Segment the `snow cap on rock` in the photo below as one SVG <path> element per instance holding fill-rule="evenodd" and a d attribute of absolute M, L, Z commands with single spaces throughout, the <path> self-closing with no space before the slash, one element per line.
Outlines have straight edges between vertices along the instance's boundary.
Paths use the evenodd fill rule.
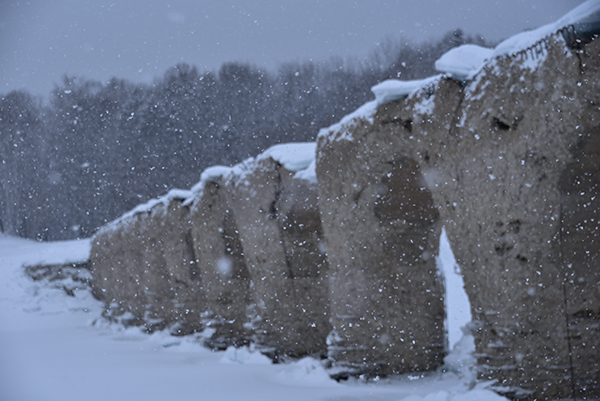
<path fill-rule="evenodd" d="M 384 81 L 372 87 L 371 90 L 375 96 L 377 105 L 380 105 L 404 98 L 423 87 L 427 85 L 435 82 L 441 78 L 441 75 L 434 76 L 419 80 L 402 81 L 392 79 Z"/>
<path fill-rule="evenodd" d="M 289 143 L 274 145 L 257 157 L 257 161 L 270 158 L 276 161 L 285 167 L 288 171 L 297 172 L 307 168 L 315 158 L 316 144 L 315 142 L 308 142 L 304 143 Z"/>
<path fill-rule="evenodd" d="M 491 59 L 494 50 L 471 44 L 465 44 L 454 48 L 442 55 L 435 63 L 436 70 L 446 74 L 452 78 L 462 81 L 471 80 L 474 76 L 481 68 L 487 60 Z"/>

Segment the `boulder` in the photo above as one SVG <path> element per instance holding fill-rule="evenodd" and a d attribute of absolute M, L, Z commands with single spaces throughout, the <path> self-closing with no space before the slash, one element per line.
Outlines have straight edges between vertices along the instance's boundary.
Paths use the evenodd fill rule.
<path fill-rule="evenodd" d="M 321 210 L 332 276 L 331 311 L 334 329 L 330 338 L 330 355 L 340 363 L 362 370 L 387 371 L 430 368 L 440 361 L 431 339 L 441 337 L 439 295 L 429 302 L 429 290 L 440 293 L 432 265 L 427 265 L 425 250 L 434 254 L 439 224 L 443 222 L 463 276 L 472 311 L 477 362 L 481 379 L 495 380 L 503 392 L 530 399 L 599 398 L 600 274 L 597 268 L 600 253 L 598 225 L 600 169 L 600 41 L 566 43 L 560 32 L 516 53 L 489 61 L 464 88 L 447 77 L 429 82 L 406 98 L 385 104 L 370 103 L 319 135 L 317 158 Z M 399 348 L 407 330 L 418 333 L 414 348 Z M 407 274 L 415 270 L 424 276 L 416 280 Z M 388 341 L 394 333 L 388 349 L 380 345 Z M 378 290 L 389 295 L 378 298 Z M 403 320 L 402 327 L 391 319 Z"/>
<path fill-rule="evenodd" d="M 171 302 L 170 309 L 159 300 L 160 307 L 164 312 L 164 318 L 170 325 L 175 324 L 171 329 L 172 334 L 184 335 L 203 330 L 204 326 L 202 317 L 206 309 L 205 281 L 201 272 L 197 265 L 191 228 L 189 206 L 185 203 L 190 194 L 183 190 L 181 193 L 168 195 L 169 200 L 153 208 L 150 215 L 159 242 L 162 247 L 162 257 L 164 261 L 164 270 L 160 267 L 161 275 L 165 279 L 160 281 L 156 287 L 159 294 L 171 295 Z M 155 268 L 161 265 L 157 263 Z M 149 232 L 149 237 L 153 236 Z"/>
<path fill-rule="evenodd" d="M 255 306 L 255 315 L 253 321 L 256 342 L 264 352 L 276 359 L 288 356 L 325 355 L 326 338 L 330 330 L 328 306 L 328 266 L 322 241 L 322 232 L 317 200 L 317 188 L 313 178 L 303 179 L 299 173 L 307 168 L 314 157 L 315 143 L 277 145 L 255 159 L 246 163 L 245 170 L 236 180 L 234 194 L 234 211 L 244 254 L 252 282 L 252 293 Z"/>
<path fill-rule="evenodd" d="M 90 255 L 90 265 L 93 278 L 92 283 L 92 289 L 95 296 L 105 302 L 105 315 L 110 318 L 123 317 L 125 324 L 142 324 L 142 318 L 145 314 L 146 295 L 140 280 L 140 273 L 144 268 L 138 264 L 142 259 L 142 240 L 135 232 L 139 225 L 140 215 L 131 215 L 102 227 L 93 237 Z"/>

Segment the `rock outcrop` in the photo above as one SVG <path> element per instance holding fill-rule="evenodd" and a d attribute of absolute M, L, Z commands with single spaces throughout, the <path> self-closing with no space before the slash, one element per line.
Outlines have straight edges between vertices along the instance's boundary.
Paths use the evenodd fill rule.
<path fill-rule="evenodd" d="M 393 188 L 405 187 L 396 194 L 408 191 L 407 200 L 399 197 L 391 211 L 410 206 L 394 217 L 400 222 L 411 222 L 406 216 L 416 216 L 412 224 L 424 251 L 433 248 L 424 239 L 436 237 L 436 212 L 444 225 L 464 278 L 471 305 L 479 371 L 482 378 L 496 380 L 504 390 L 533 399 L 599 397 L 600 317 L 598 257 L 600 253 L 598 241 L 600 142 L 600 90 L 600 41 L 595 40 L 577 49 L 569 47 L 559 33 L 515 55 L 492 60 L 464 88 L 444 78 L 415 92 L 410 97 L 382 105 L 367 105 L 341 123 L 320 133 L 317 162 L 324 227 L 333 274 L 332 313 L 336 337 L 332 344 L 342 360 L 360 361 L 356 354 L 376 360 L 371 350 L 381 346 L 375 343 L 361 352 L 362 336 L 376 330 L 351 327 L 343 319 L 357 317 L 357 313 L 338 313 L 364 310 L 362 326 L 375 321 L 370 302 L 376 289 L 372 265 L 394 265 L 383 261 L 384 249 L 374 251 L 371 258 L 364 257 L 377 245 L 350 233 L 358 227 L 376 233 L 383 245 L 391 242 L 380 230 L 389 215 L 380 213 L 393 198 Z M 396 241 L 406 234 L 392 226 L 386 229 Z M 384 284 L 394 283 L 401 289 L 403 281 L 387 279 Z M 371 279 L 370 289 L 356 288 Z M 425 317 L 408 327 L 422 327 Z M 422 302 L 415 302 L 412 311 L 418 311 Z M 416 263 L 418 252 L 414 250 L 412 257 Z M 424 257 L 418 263 L 425 266 Z"/>
<path fill-rule="evenodd" d="M 473 313 L 477 355 L 482 377 L 499 380 L 502 385 L 520 387 L 533 392 L 532 398 L 600 397 L 598 361 L 600 354 L 600 300 L 597 288 L 600 278 L 597 261 L 600 250 L 598 235 L 598 184 L 600 129 L 600 90 L 600 45 L 597 39 L 579 51 L 567 47 L 562 36 L 556 35 L 547 40 L 542 52 L 529 51 L 493 61 L 465 89 L 466 95 L 457 114 L 457 123 L 449 132 L 452 142 L 448 150 L 442 182 L 451 184 L 438 186 L 449 239 L 462 270 Z"/>
<path fill-rule="evenodd" d="M 245 166 L 246 170 L 237 179 L 234 192 L 234 209 L 243 250 L 253 285 L 252 291 L 256 309 L 253 324 L 257 343 L 263 351 L 273 357 L 315 355 L 324 354 L 326 338 L 330 330 L 328 308 L 329 304 L 328 265 L 324 251 L 320 218 L 318 209 L 316 184 L 305 179 L 296 177 L 297 171 L 306 169 L 314 157 L 314 144 L 289 144 L 274 147 Z"/>

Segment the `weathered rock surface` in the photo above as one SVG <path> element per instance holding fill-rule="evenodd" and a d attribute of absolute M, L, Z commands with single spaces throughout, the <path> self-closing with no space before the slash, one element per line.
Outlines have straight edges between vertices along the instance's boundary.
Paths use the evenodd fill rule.
<path fill-rule="evenodd" d="M 392 252 L 383 246 L 396 243 L 408 234 L 395 227 L 397 221 L 412 227 L 415 237 L 408 237 L 424 251 L 434 252 L 439 220 L 443 223 L 464 276 L 474 319 L 473 325 L 480 375 L 531 399 L 600 398 L 600 292 L 599 247 L 598 240 L 600 144 L 600 45 L 597 39 L 577 50 L 567 47 L 561 35 L 554 35 L 536 47 L 513 56 L 491 61 L 464 89 L 445 79 L 402 100 L 377 107 L 367 105 L 355 116 L 320 134 L 317 161 L 322 213 L 332 272 L 332 319 L 335 330 L 331 349 L 338 360 L 360 365 L 362 355 L 372 364 L 387 362 L 381 344 L 367 337 L 379 337 L 375 321 L 393 329 L 387 314 L 372 313 L 384 303 L 386 312 L 413 299 L 404 313 L 407 317 L 436 303 L 420 301 L 419 287 L 399 276 L 394 282 L 391 273 L 394 259 L 407 270 L 434 275 L 416 249 L 405 244 L 401 254 L 387 260 L 382 256 Z M 412 368 L 401 364 L 403 354 L 414 352 L 416 361 L 423 361 L 422 351 L 431 345 L 420 343 L 418 349 L 391 351 L 393 369 Z M 413 297 L 376 298 L 378 273 L 383 275 L 381 292 L 405 288 L 416 293 Z M 406 325 L 410 330 L 423 327 L 424 317 Z M 375 232 L 375 241 L 363 237 L 353 232 Z M 436 291 L 436 284 L 421 287 Z M 391 228 L 382 223 L 392 220 Z"/>
<path fill-rule="evenodd" d="M 595 41 L 586 46 L 581 53 L 567 48 L 561 35 L 547 40 L 548 49 L 539 54 L 532 51 L 494 61 L 467 86 L 465 98 L 457 114 L 457 124 L 449 132 L 453 141 L 448 150 L 442 181 L 439 204 L 444 206 L 448 235 L 458 262 L 461 266 L 471 303 L 475 327 L 477 355 L 482 376 L 498 380 L 502 385 L 522 387 L 533 392 L 532 398 L 600 397 L 598 361 L 600 354 L 599 307 L 598 232 L 598 184 L 600 117 L 599 42 Z"/>
<path fill-rule="evenodd" d="M 265 352 L 276 358 L 283 356 L 301 356 L 311 354 L 325 354 L 326 338 L 330 330 L 328 307 L 328 266 L 322 244 L 322 234 L 317 202 L 317 189 L 315 183 L 295 177 L 295 170 L 307 167 L 293 163 L 287 167 L 281 164 L 276 155 L 266 153 L 247 165 L 247 171 L 239 177 L 235 185 L 234 209 L 243 250 L 252 281 L 252 292 L 256 310 L 253 323 L 257 342 Z M 287 147 L 290 153 L 310 147 L 310 159 L 314 158 L 314 144 L 291 144 L 282 146 Z"/>
<path fill-rule="evenodd" d="M 234 184 L 237 176 L 228 168 L 213 168 L 205 171 L 190 208 L 190 221 L 197 267 L 204 281 L 204 291 L 206 295 L 206 310 L 204 318 L 205 327 L 216 330 L 207 341 L 208 346 L 223 349 L 230 345 L 239 346 L 247 344 L 252 334 L 247 327 L 248 319 L 247 308 L 251 305 L 250 276 L 243 253 L 235 216 L 231 205 Z"/>
<path fill-rule="evenodd" d="M 432 369 L 442 364 L 445 348 L 443 286 L 438 277 L 436 258 L 442 224 L 427 184 L 431 174 L 418 166 L 436 166 L 446 139 L 437 132 L 447 132 L 460 99 L 461 87 L 455 81 L 443 79 L 434 81 L 415 96 L 382 106 L 355 120 L 321 131 L 318 142 L 317 165 L 321 212 L 331 270 L 331 311 L 333 330 L 329 340 L 329 355 L 339 365 L 362 372 L 377 374 Z"/>
<path fill-rule="evenodd" d="M 127 313 L 126 317 L 130 324 L 144 324 L 149 331 L 171 326 L 175 334 L 185 334 L 203 329 L 201 315 L 204 311 L 205 304 L 201 277 L 195 265 L 195 258 L 192 247 L 187 207 L 181 205 L 186 198 L 173 193 L 146 209 L 133 212 L 100 230 L 92 241 L 90 264 L 94 277 L 93 292 L 107 303 L 109 315 L 117 317 Z"/>

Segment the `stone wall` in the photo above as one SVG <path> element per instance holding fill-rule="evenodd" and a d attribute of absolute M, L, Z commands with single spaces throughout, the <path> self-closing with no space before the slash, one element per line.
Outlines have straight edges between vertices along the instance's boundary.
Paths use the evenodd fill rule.
<path fill-rule="evenodd" d="M 414 97 L 379 107 L 373 114 L 321 132 L 318 141 L 317 164 L 321 212 L 332 273 L 331 308 L 333 331 L 329 339 L 329 356 L 339 364 L 351 370 L 366 371 L 376 374 L 432 369 L 442 364 L 445 349 L 443 284 L 439 280 L 436 261 L 442 224 L 427 183 L 433 177 L 429 166 L 437 166 L 445 139 L 436 133 L 447 132 L 460 99 L 461 87 L 457 82 L 445 78 L 434 82 Z M 427 166 L 426 172 L 419 166 Z"/>
<path fill-rule="evenodd" d="M 276 152 L 271 155 L 267 153 L 233 168 L 216 167 L 206 170 L 199 184 L 190 192 L 170 194 L 133 211 L 99 231 L 93 241 L 91 263 L 94 276 L 94 293 L 107 302 L 107 315 L 126 318 L 127 324 L 143 324 L 150 330 L 168 327 L 177 334 L 184 334 L 208 328 L 206 344 L 217 349 L 246 344 L 252 339 L 261 350 L 275 359 L 308 355 L 326 355 L 325 341 L 330 331 L 328 308 L 328 270 L 318 208 L 316 183 L 297 177 L 297 172 L 303 170 L 314 157 L 314 144 L 288 144 L 273 148 Z M 277 157 L 289 151 L 299 153 L 295 158 L 281 162 Z"/>
<path fill-rule="evenodd" d="M 482 376 L 500 380 L 505 385 L 523 387 L 534 392 L 534 397 L 563 398 L 594 394 L 599 397 L 598 368 L 588 369 L 598 358 L 600 336 L 598 330 L 598 266 L 597 209 L 598 138 L 600 122 L 598 81 L 600 77 L 598 68 L 600 48 L 597 41 L 588 44 L 581 53 L 565 46 L 562 37 L 556 36 L 547 41 L 548 50 L 541 54 L 525 53 L 496 61 L 483 71 L 466 89 L 467 94 L 457 114 L 457 125 L 449 132 L 454 141 L 451 162 L 445 179 L 456 182 L 455 189 L 444 191 L 442 204 L 447 205 L 448 235 L 462 270 L 471 302 L 475 325 L 477 354 Z"/>

